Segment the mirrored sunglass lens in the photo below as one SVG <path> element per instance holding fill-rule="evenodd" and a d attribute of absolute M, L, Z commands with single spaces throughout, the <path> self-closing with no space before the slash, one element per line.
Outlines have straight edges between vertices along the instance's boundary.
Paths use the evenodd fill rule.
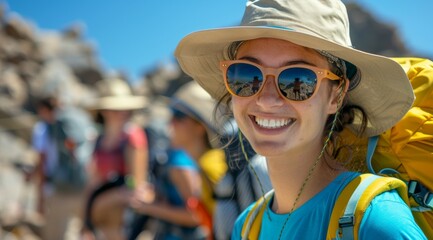
<path fill-rule="evenodd" d="M 251 96 L 255 94 L 259 90 L 261 86 L 263 81 L 263 77 L 261 71 L 256 67 L 250 64 L 240 63 L 235 63 L 228 67 L 227 72 L 227 79 L 228 85 L 231 91 L 238 96 L 245 97 Z"/>
<path fill-rule="evenodd" d="M 278 81 L 280 92 L 290 100 L 300 101 L 305 100 L 311 97 L 315 90 L 317 83 L 317 78 L 315 72 L 309 69 L 303 68 L 292 68 L 284 70 L 280 73 Z"/>

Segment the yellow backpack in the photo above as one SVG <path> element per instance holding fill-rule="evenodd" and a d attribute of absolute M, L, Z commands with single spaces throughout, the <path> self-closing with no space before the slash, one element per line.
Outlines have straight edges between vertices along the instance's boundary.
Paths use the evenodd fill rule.
<path fill-rule="evenodd" d="M 433 239 L 433 62 L 427 59 L 413 58 L 394 58 L 405 70 L 412 85 L 416 99 L 412 107 L 408 112 L 395 126 L 378 136 L 367 138 L 358 138 L 349 130 L 345 129 L 341 134 L 342 144 L 353 146 L 350 153 L 353 158 L 353 166 L 348 166 L 350 170 L 369 172 L 374 174 L 362 174 L 350 182 L 344 189 L 335 203 L 328 228 L 327 239 L 358 239 L 358 232 L 363 214 L 373 198 L 384 191 L 396 190 L 402 198 L 410 207 L 417 223 L 429 239 Z M 247 217 L 242 230 L 242 239 L 258 239 L 261 223 L 261 217 L 267 203 L 272 195 L 272 191 L 263 199 L 257 201 Z"/>

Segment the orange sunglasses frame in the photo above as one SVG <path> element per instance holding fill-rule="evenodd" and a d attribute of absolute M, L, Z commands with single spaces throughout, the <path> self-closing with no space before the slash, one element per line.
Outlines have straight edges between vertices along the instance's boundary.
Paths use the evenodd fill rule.
<path fill-rule="evenodd" d="M 257 95 L 263 88 L 263 84 L 261 84 L 260 88 L 257 92 L 250 96 L 240 96 L 235 93 L 230 89 L 229 84 L 227 78 L 227 69 L 232 65 L 238 63 L 248 64 L 257 67 L 261 72 L 265 80 L 264 79 L 263 83 L 269 75 L 274 76 L 275 82 L 276 87 L 279 91 L 280 96 L 289 101 L 299 102 L 306 101 L 314 96 L 319 88 L 321 83 L 322 79 L 328 79 L 332 81 L 344 81 L 345 79 L 336 75 L 328 70 L 320 68 L 305 64 L 299 64 L 287 66 L 280 67 L 278 68 L 264 67 L 258 64 L 249 61 L 243 60 L 229 60 L 225 61 L 220 61 L 220 68 L 223 74 L 224 80 L 225 85 L 230 94 L 237 97 L 251 97 Z M 316 74 L 317 78 L 317 83 L 313 93 L 309 98 L 302 100 L 293 100 L 286 97 L 282 94 L 278 86 L 278 78 L 281 72 L 287 69 L 291 69 L 292 68 L 303 68 L 308 69 L 312 71 Z"/>

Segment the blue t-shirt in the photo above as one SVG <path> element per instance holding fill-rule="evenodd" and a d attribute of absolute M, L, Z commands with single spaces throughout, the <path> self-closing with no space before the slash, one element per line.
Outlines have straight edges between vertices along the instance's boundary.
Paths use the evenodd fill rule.
<path fill-rule="evenodd" d="M 185 204 L 183 199 L 176 187 L 169 177 L 168 172 L 172 169 L 181 169 L 191 171 L 199 174 L 199 169 L 194 159 L 191 158 L 185 151 L 177 149 L 171 149 L 168 153 L 168 161 L 166 164 L 167 174 L 165 177 L 165 182 L 164 186 L 167 197 L 168 202 L 173 205 L 178 206 L 182 206 Z"/>
<path fill-rule="evenodd" d="M 399 196 L 396 191 L 390 191 L 379 195 L 373 199 L 364 216 L 361 222 L 359 234 L 359 239 L 379 240 L 390 239 L 427 239 L 422 231 L 415 222 L 411 212 L 409 208 Z M 320 192 L 297 209 L 292 214 L 285 226 L 283 232 L 281 239 L 326 239 L 329 222 L 332 210 L 339 194 L 352 179 L 359 175 L 359 173 L 350 172 L 346 172 L 341 174 Z M 283 225 L 288 215 L 289 214 L 277 214 L 273 212 L 270 207 L 270 200 L 265 213 L 263 216 L 259 239 L 278 239 Z M 237 219 L 231 239 L 241 239 L 241 230 L 246 217 L 252 206 L 249 206 Z"/>
<path fill-rule="evenodd" d="M 198 166 L 194 159 L 191 158 L 185 151 L 178 149 L 170 149 L 168 152 L 168 159 L 164 166 L 165 171 L 159 179 L 162 183 L 161 189 L 164 193 L 166 199 L 170 205 L 182 207 L 185 206 L 185 201 L 182 197 L 175 184 L 171 179 L 169 174 L 170 170 L 177 169 L 181 169 L 199 175 L 200 171 Z M 167 222 L 165 221 L 161 221 L 162 227 L 159 227 L 158 231 L 154 239 L 172 240 L 193 239 L 199 233 L 199 229 L 195 227 L 185 227 Z"/>

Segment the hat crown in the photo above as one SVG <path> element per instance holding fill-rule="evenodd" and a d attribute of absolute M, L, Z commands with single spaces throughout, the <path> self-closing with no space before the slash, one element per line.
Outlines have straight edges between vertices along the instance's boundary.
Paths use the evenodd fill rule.
<path fill-rule="evenodd" d="M 209 142 L 213 148 L 221 147 L 218 136 L 221 132 L 222 128 L 224 124 L 224 119 L 222 116 L 223 113 L 220 108 L 219 108 L 214 111 L 217 104 L 216 100 L 213 99 L 209 93 L 205 90 L 195 81 L 191 81 L 182 86 L 175 94 L 171 103 L 171 107 L 181 111 L 196 120 L 200 122 L 205 126 Z M 215 112 L 216 116 L 213 116 Z"/>
<path fill-rule="evenodd" d="M 94 99 L 94 103 L 89 103 L 89 109 L 98 109 L 121 110 L 131 110 L 143 108 L 147 105 L 147 100 L 144 98 L 146 97 L 134 95 L 131 87 L 124 80 L 116 78 L 111 78 L 98 82 L 97 86 L 98 92 L 98 98 Z"/>
<path fill-rule="evenodd" d="M 241 22 L 241 26 L 261 26 L 283 28 L 312 35 L 347 47 L 351 47 L 349 27 L 349 22 L 345 5 L 339 0 L 304 0 L 300 1 L 290 0 L 249 0 L 246 5 L 243 18 Z"/>
<path fill-rule="evenodd" d="M 211 95 L 195 82 L 191 81 L 183 86 L 178 90 L 174 96 L 174 100 L 172 106 L 181 110 L 185 111 L 190 114 L 194 115 L 194 117 L 199 118 L 198 120 L 202 122 L 208 127 L 215 131 L 217 130 L 217 126 L 215 126 L 213 119 L 213 111 L 216 104 L 215 100 L 211 96 Z"/>
<path fill-rule="evenodd" d="M 129 96 L 133 96 L 132 91 L 128 84 L 124 81 L 120 79 L 109 79 L 102 82 L 99 86 L 100 93 L 101 97 L 116 97 Z"/>

